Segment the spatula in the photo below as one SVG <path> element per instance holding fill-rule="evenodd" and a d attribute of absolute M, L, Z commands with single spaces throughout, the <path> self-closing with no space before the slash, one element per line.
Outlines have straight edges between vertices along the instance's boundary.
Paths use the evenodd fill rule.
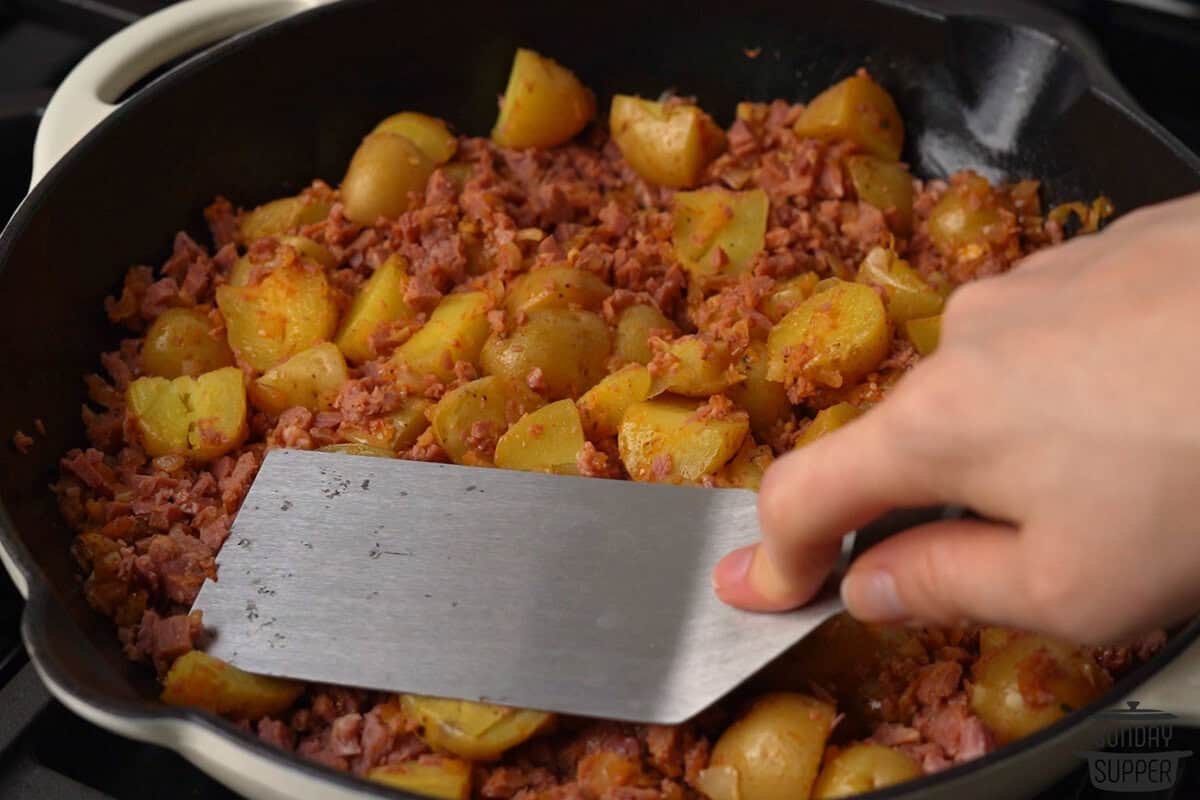
<path fill-rule="evenodd" d="M 754 492 L 677 487 L 282 449 L 268 453 L 218 558 L 219 580 L 206 582 L 195 603 L 212 635 L 207 651 L 247 671 L 319 682 L 474 700 L 573 714 L 666 724 L 687 720 L 737 686 L 843 607 L 832 588 L 803 609 L 783 614 L 754 614 L 728 608 L 712 593 L 710 570 L 722 554 L 759 538 Z M 875 533 L 882 536 L 943 513 L 937 510 L 879 522 Z"/>

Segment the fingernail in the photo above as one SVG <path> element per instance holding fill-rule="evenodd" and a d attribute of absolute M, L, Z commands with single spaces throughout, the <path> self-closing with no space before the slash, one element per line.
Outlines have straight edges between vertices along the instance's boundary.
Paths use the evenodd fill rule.
<path fill-rule="evenodd" d="M 748 575 L 754 556 L 755 546 L 750 545 L 731 552 L 718 562 L 713 572 L 713 587 L 718 591 L 744 583 Z"/>
<path fill-rule="evenodd" d="M 852 571 L 843 579 L 840 589 L 842 600 L 854 617 L 875 622 L 895 622 L 903 620 L 910 616 L 898 593 L 896 582 L 891 573 L 880 570 L 872 570 L 863 572 Z"/>

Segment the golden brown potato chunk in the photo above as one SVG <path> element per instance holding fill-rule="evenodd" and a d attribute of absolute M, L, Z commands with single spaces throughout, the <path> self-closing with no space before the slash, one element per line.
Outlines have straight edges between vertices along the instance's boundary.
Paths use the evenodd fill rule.
<path fill-rule="evenodd" d="M 505 307 L 511 316 L 552 308 L 561 309 L 576 308 L 593 311 L 598 310 L 605 299 L 612 294 L 612 288 L 600 278 L 591 272 L 563 265 L 556 265 L 532 270 L 522 275 L 513 282 L 505 297 Z"/>
<path fill-rule="evenodd" d="M 495 451 L 495 465 L 501 468 L 528 471 L 551 472 L 558 474 L 578 474 L 577 457 L 585 442 L 579 411 L 571 399 L 563 399 L 526 414 L 510 426 L 497 443 Z"/>
<path fill-rule="evenodd" d="M 145 451 L 152 457 L 172 454 L 187 456 L 198 461 L 210 461 L 234 449 L 241 444 L 247 433 L 247 407 L 242 371 L 235 367 L 225 367 L 195 377 L 183 376 L 170 380 L 160 377 L 139 378 L 131 383 L 127 391 L 126 422 L 135 429 Z"/>
<path fill-rule="evenodd" d="M 826 741 L 832 729 L 836 712 L 832 705 L 804 694 L 779 692 L 762 696 L 720 736 L 712 752 L 709 766 L 733 768 L 737 775 L 737 782 L 742 800 L 808 800 L 823 756 Z"/>
<path fill-rule="evenodd" d="M 460 361 L 476 366 L 480 352 L 491 330 L 486 314 L 493 306 L 492 300 L 486 293 L 477 291 L 446 295 L 439 303 L 424 326 L 395 351 L 389 362 L 402 376 L 402 382 L 433 375 L 439 381 L 449 382 L 455 378 L 454 365 Z"/>
<path fill-rule="evenodd" d="M 216 293 L 217 303 L 226 322 L 228 342 L 239 358 L 258 370 L 267 370 L 284 360 L 316 344 L 330 339 L 337 325 L 338 311 L 333 292 L 323 272 L 317 269 L 311 269 L 295 259 L 286 259 L 257 285 L 239 287 L 219 286 Z"/>
<path fill-rule="evenodd" d="M 615 436 L 625 413 L 629 406 L 648 399 L 652 380 L 648 370 L 643 364 L 630 364 L 607 376 L 581 397 L 578 403 L 584 429 L 590 437 L 598 439 Z"/>
<path fill-rule="evenodd" d="M 441 800 L 469 800 L 471 793 L 472 765 L 467 761 L 446 757 L 431 758 L 423 757 L 416 760 L 404 761 L 370 769 L 367 773 L 368 779 L 404 791 Z"/>
<path fill-rule="evenodd" d="M 410 207 L 410 193 L 422 194 L 429 178 L 437 166 L 409 138 L 393 133 L 370 133 L 362 142 L 352 157 L 341 186 L 341 194 L 347 218 L 362 225 L 373 225 L 379 218 L 395 219 Z"/>
<path fill-rule="evenodd" d="M 375 356 L 374 349 L 371 344 L 371 335 L 384 323 L 414 319 L 417 313 L 405 302 L 404 297 L 408 282 L 408 263 L 402 256 L 395 254 L 381 264 L 359 290 L 350 308 L 343 319 L 335 341 L 348 360 L 356 364 L 369 360 Z"/>
<path fill-rule="evenodd" d="M 541 406 L 543 401 L 525 386 L 497 376 L 488 376 L 465 384 L 445 394 L 431 412 L 431 423 L 438 442 L 456 464 L 490 464 L 493 458 L 495 445 L 508 426 L 527 412 Z"/>
<path fill-rule="evenodd" d="M 388 458 L 395 458 L 396 454 L 390 450 L 374 447 L 364 444 L 352 443 L 340 443 L 328 445 L 319 448 L 319 451 L 369 457 Z"/>
<path fill-rule="evenodd" d="M 813 800 L 833 800 L 850 797 L 900 783 L 920 777 L 923 773 L 919 765 L 910 758 L 897 750 L 877 744 L 859 743 L 839 751 L 822 769 L 814 787 Z"/>
<path fill-rule="evenodd" d="M 893 216 L 896 233 L 906 236 L 911 232 L 913 195 L 913 179 L 904 165 L 870 155 L 862 154 L 848 157 L 845 162 L 846 171 L 859 199 Z"/>
<path fill-rule="evenodd" d="M 993 237 L 1002 237 L 1007 229 L 1009 219 L 999 205 L 996 196 L 987 180 L 978 174 L 967 172 L 954 176 L 948 189 L 931 211 L 927 222 L 929 239 L 946 255 L 966 260 L 985 254 Z"/>
<path fill-rule="evenodd" d="M 393 452 L 407 449 L 413 446 L 417 439 L 430 425 L 426 412 L 434 404 L 425 398 L 409 396 L 402 401 L 399 410 L 382 417 L 372 419 L 360 425 L 342 425 L 339 430 L 344 437 L 352 442 Z"/>
<path fill-rule="evenodd" d="M 856 74 L 830 87 L 813 99 L 805 108 L 795 123 L 794 130 L 799 137 L 827 139 L 842 138 L 853 140 L 868 153 L 890 161 L 898 160 L 903 145 L 904 135 L 903 123 L 892 97 L 863 70 Z"/>
<path fill-rule="evenodd" d="M 876 286 L 884 291 L 889 319 L 896 323 L 904 323 L 910 320 L 939 314 L 944 304 L 943 295 L 932 287 L 904 260 L 897 258 L 894 250 L 877 246 L 870 251 L 860 266 L 856 282 Z"/>
<path fill-rule="evenodd" d="M 729 398 L 749 414 L 751 429 L 761 442 L 768 440 L 776 424 L 787 419 L 791 413 L 791 407 L 783 383 L 767 380 L 768 353 L 766 345 L 761 342 L 752 342 L 739 358 L 737 369 L 746 377 L 743 381 L 730 386 L 727 393 Z"/>
<path fill-rule="evenodd" d="M 251 401 L 259 408 L 271 414 L 280 414 L 290 407 L 301 406 L 312 411 L 330 410 L 341 387 L 350 377 L 344 357 L 336 345 L 326 342 L 303 351 L 269 370 L 252 384 L 249 391 Z"/>
<path fill-rule="evenodd" d="M 625 95 L 615 95 L 612 102 L 609 125 L 611 134 L 626 161 L 635 172 L 651 183 L 678 189 L 695 185 L 706 165 L 725 149 L 725 134 L 707 114 L 695 105 L 667 104 Z"/>
<path fill-rule="evenodd" d="M 700 281 L 717 276 L 736 276 L 749 273 L 754 256 L 763 249 L 769 203 L 766 193 L 761 188 L 737 193 L 719 189 L 703 189 L 698 191 L 676 193 L 673 200 L 673 245 L 676 256 L 694 279 Z"/>
<path fill-rule="evenodd" d="M 673 338 L 678 331 L 677 326 L 663 315 L 658 309 L 650 305 L 639 304 L 628 307 L 619 315 L 616 336 L 616 354 L 624 361 L 648 364 L 654 355 L 649 341 L 651 337 Z"/>
<path fill-rule="evenodd" d="M 501 146 L 510 148 L 553 147 L 567 142 L 583 129 L 595 113 L 595 98 L 573 73 L 553 60 L 521 47 L 516 54 L 506 90 L 501 101 L 500 113 L 492 133 L 492 139 Z"/>
<path fill-rule="evenodd" d="M 519 744 L 545 729 L 554 718 L 550 714 L 476 702 L 435 698 L 417 695 L 402 695 L 401 702 L 405 714 L 421 723 L 420 736 L 431 746 L 468 759 L 489 760 L 497 758 L 506 750 Z"/>
<path fill-rule="evenodd" d="M 654 377 L 650 393 L 651 397 L 666 392 L 689 397 L 705 398 L 721 392 L 743 380 L 743 376 L 734 366 L 734 362 L 727 345 L 719 341 L 710 341 L 694 335 L 687 335 L 671 341 L 663 361 L 666 369 Z"/>
<path fill-rule="evenodd" d="M 719 476 L 718 485 L 731 488 L 739 488 L 758 491 L 765 470 L 773 462 L 773 455 L 770 446 L 756 445 L 752 437 L 747 436 L 737 454 L 724 468 Z"/>
<path fill-rule="evenodd" d="M 835 388 L 850 384 L 875 369 L 888 353 L 890 337 L 887 315 L 880 296 L 868 286 L 836 280 L 832 286 L 811 296 L 773 327 L 768 338 L 768 380 L 785 382 L 800 389 L 800 396 L 806 394 L 805 385 L 819 384 Z"/>
<path fill-rule="evenodd" d="M 208 315 L 193 309 L 174 308 L 163 312 L 150 327 L 143 343 L 141 353 L 142 368 L 147 375 L 174 378 L 183 375 L 194 376 L 234 364 L 233 354 L 223 336 L 211 336 L 213 325 Z"/>
<path fill-rule="evenodd" d="M 561 309 L 546 309 L 529 314 L 526 322 L 508 335 L 493 333 L 484 345 L 480 357 L 480 363 L 485 373 L 504 377 L 511 381 L 535 387 L 549 399 L 576 398 L 592 387 L 605 375 L 611 344 L 608 328 L 602 317 L 592 312 Z"/>
<path fill-rule="evenodd" d="M 418 112 L 401 112 L 386 118 L 374 128 L 373 133 L 389 133 L 403 136 L 408 139 L 435 165 L 443 164 L 452 158 L 457 148 L 457 140 L 443 120 Z"/>
<path fill-rule="evenodd" d="M 940 340 L 941 314 L 934 316 L 909 320 L 904 323 L 905 334 L 921 356 L 932 354 L 936 349 Z"/>
<path fill-rule="evenodd" d="M 762 312 L 773 322 L 777 322 L 793 310 L 802 302 L 813 294 L 819 282 L 818 274 L 812 272 L 806 272 L 776 284 L 772 291 L 762 302 Z"/>
<path fill-rule="evenodd" d="M 241 216 L 238 225 L 242 241 L 249 242 L 262 237 L 283 235 L 302 226 L 319 222 L 327 217 L 331 207 L 330 203 L 313 196 L 302 194 L 297 196 L 282 198 L 264 204 Z"/>
<path fill-rule="evenodd" d="M 722 418 L 702 417 L 699 413 L 707 404 L 681 398 L 665 397 L 634 404 L 627 409 L 618 432 L 619 455 L 632 479 L 645 482 L 678 483 L 696 482 L 705 476 L 714 474 L 737 453 L 748 433 L 749 423 L 745 413 L 735 413 Z"/>
<path fill-rule="evenodd" d="M 1027 634 L 1012 637 L 1007 643 L 982 657 L 975 665 L 970 697 L 970 708 L 989 728 L 1001 744 L 1021 738 L 1049 725 L 1067 714 L 1088 704 L 1109 687 L 1111 679 L 1084 649 L 1043 636 Z"/>
<path fill-rule="evenodd" d="M 863 413 L 861 409 L 847 402 L 841 402 L 821 410 L 815 416 L 801 431 L 794 443 L 794 449 L 798 449 L 835 430 L 855 419 Z"/>
<path fill-rule="evenodd" d="M 215 713 L 237 718 L 253 719 L 282 713 L 292 706 L 305 689 L 302 683 L 247 673 L 201 651 L 193 650 L 177 658 L 164 679 L 161 699 L 169 705 L 199 707 Z"/>

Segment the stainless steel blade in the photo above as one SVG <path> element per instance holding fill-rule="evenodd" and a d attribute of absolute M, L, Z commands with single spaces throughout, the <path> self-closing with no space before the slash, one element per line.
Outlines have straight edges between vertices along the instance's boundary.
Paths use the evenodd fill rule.
<path fill-rule="evenodd" d="M 658 723 L 683 721 L 717 700 L 842 607 L 833 593 L 794 613 L 756 615 L 727 608 L 713 594 L 709 571 L 723 553 L 759 538 L 754 494 L 748 491 L 674 487 L 289 450 L 269 452 L 218 558 L 219 582 L 206 582 L 195 604 L 213 635 L 208 652 L 253 672 L 322 682 L 478 700 L 577 714 Z"/>

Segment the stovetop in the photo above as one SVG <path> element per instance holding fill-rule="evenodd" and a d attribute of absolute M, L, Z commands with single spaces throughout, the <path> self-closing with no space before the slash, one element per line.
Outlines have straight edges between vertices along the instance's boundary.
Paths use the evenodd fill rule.
<path fill-rule="evenodd" d="M 50 698 L 28 662 L 19 642 L 20 597 L 0 570 L 0 800 L 159 800 L 163 797 L 232 800 L 238 798 L 171 751 L 113 736 L 78 718 Z M 0 220 L 6 220 L 23 196 L 28 185 L 33 141 L 40 113 L 56 85 L 90 48 L 141 16 L 171 3 L 167 0 L 0 0 Z M 1076 18 L 1100 43 L 1117 75 L 1141 104 L 1196 152 L 1200 148 L 1200 74 L 1195 65 L 1200 55 L 1200 0 L 1051 0 L 1045 3 Z M 1039 800 L 1096 800 L 1113 796 L 1093 788 L 1083 767 L 1040 796 Z M 1132 795 L 1143 800 L 1180 800 L 1200 797 L 1200 761 L 1193 759 L 1173 791 Z M 1177 729 L 1172 745 L 1200 753 L 1200 729 Z M 1180 85 L 1187 76 L 1193 76 L 1193 86 Z"/>

